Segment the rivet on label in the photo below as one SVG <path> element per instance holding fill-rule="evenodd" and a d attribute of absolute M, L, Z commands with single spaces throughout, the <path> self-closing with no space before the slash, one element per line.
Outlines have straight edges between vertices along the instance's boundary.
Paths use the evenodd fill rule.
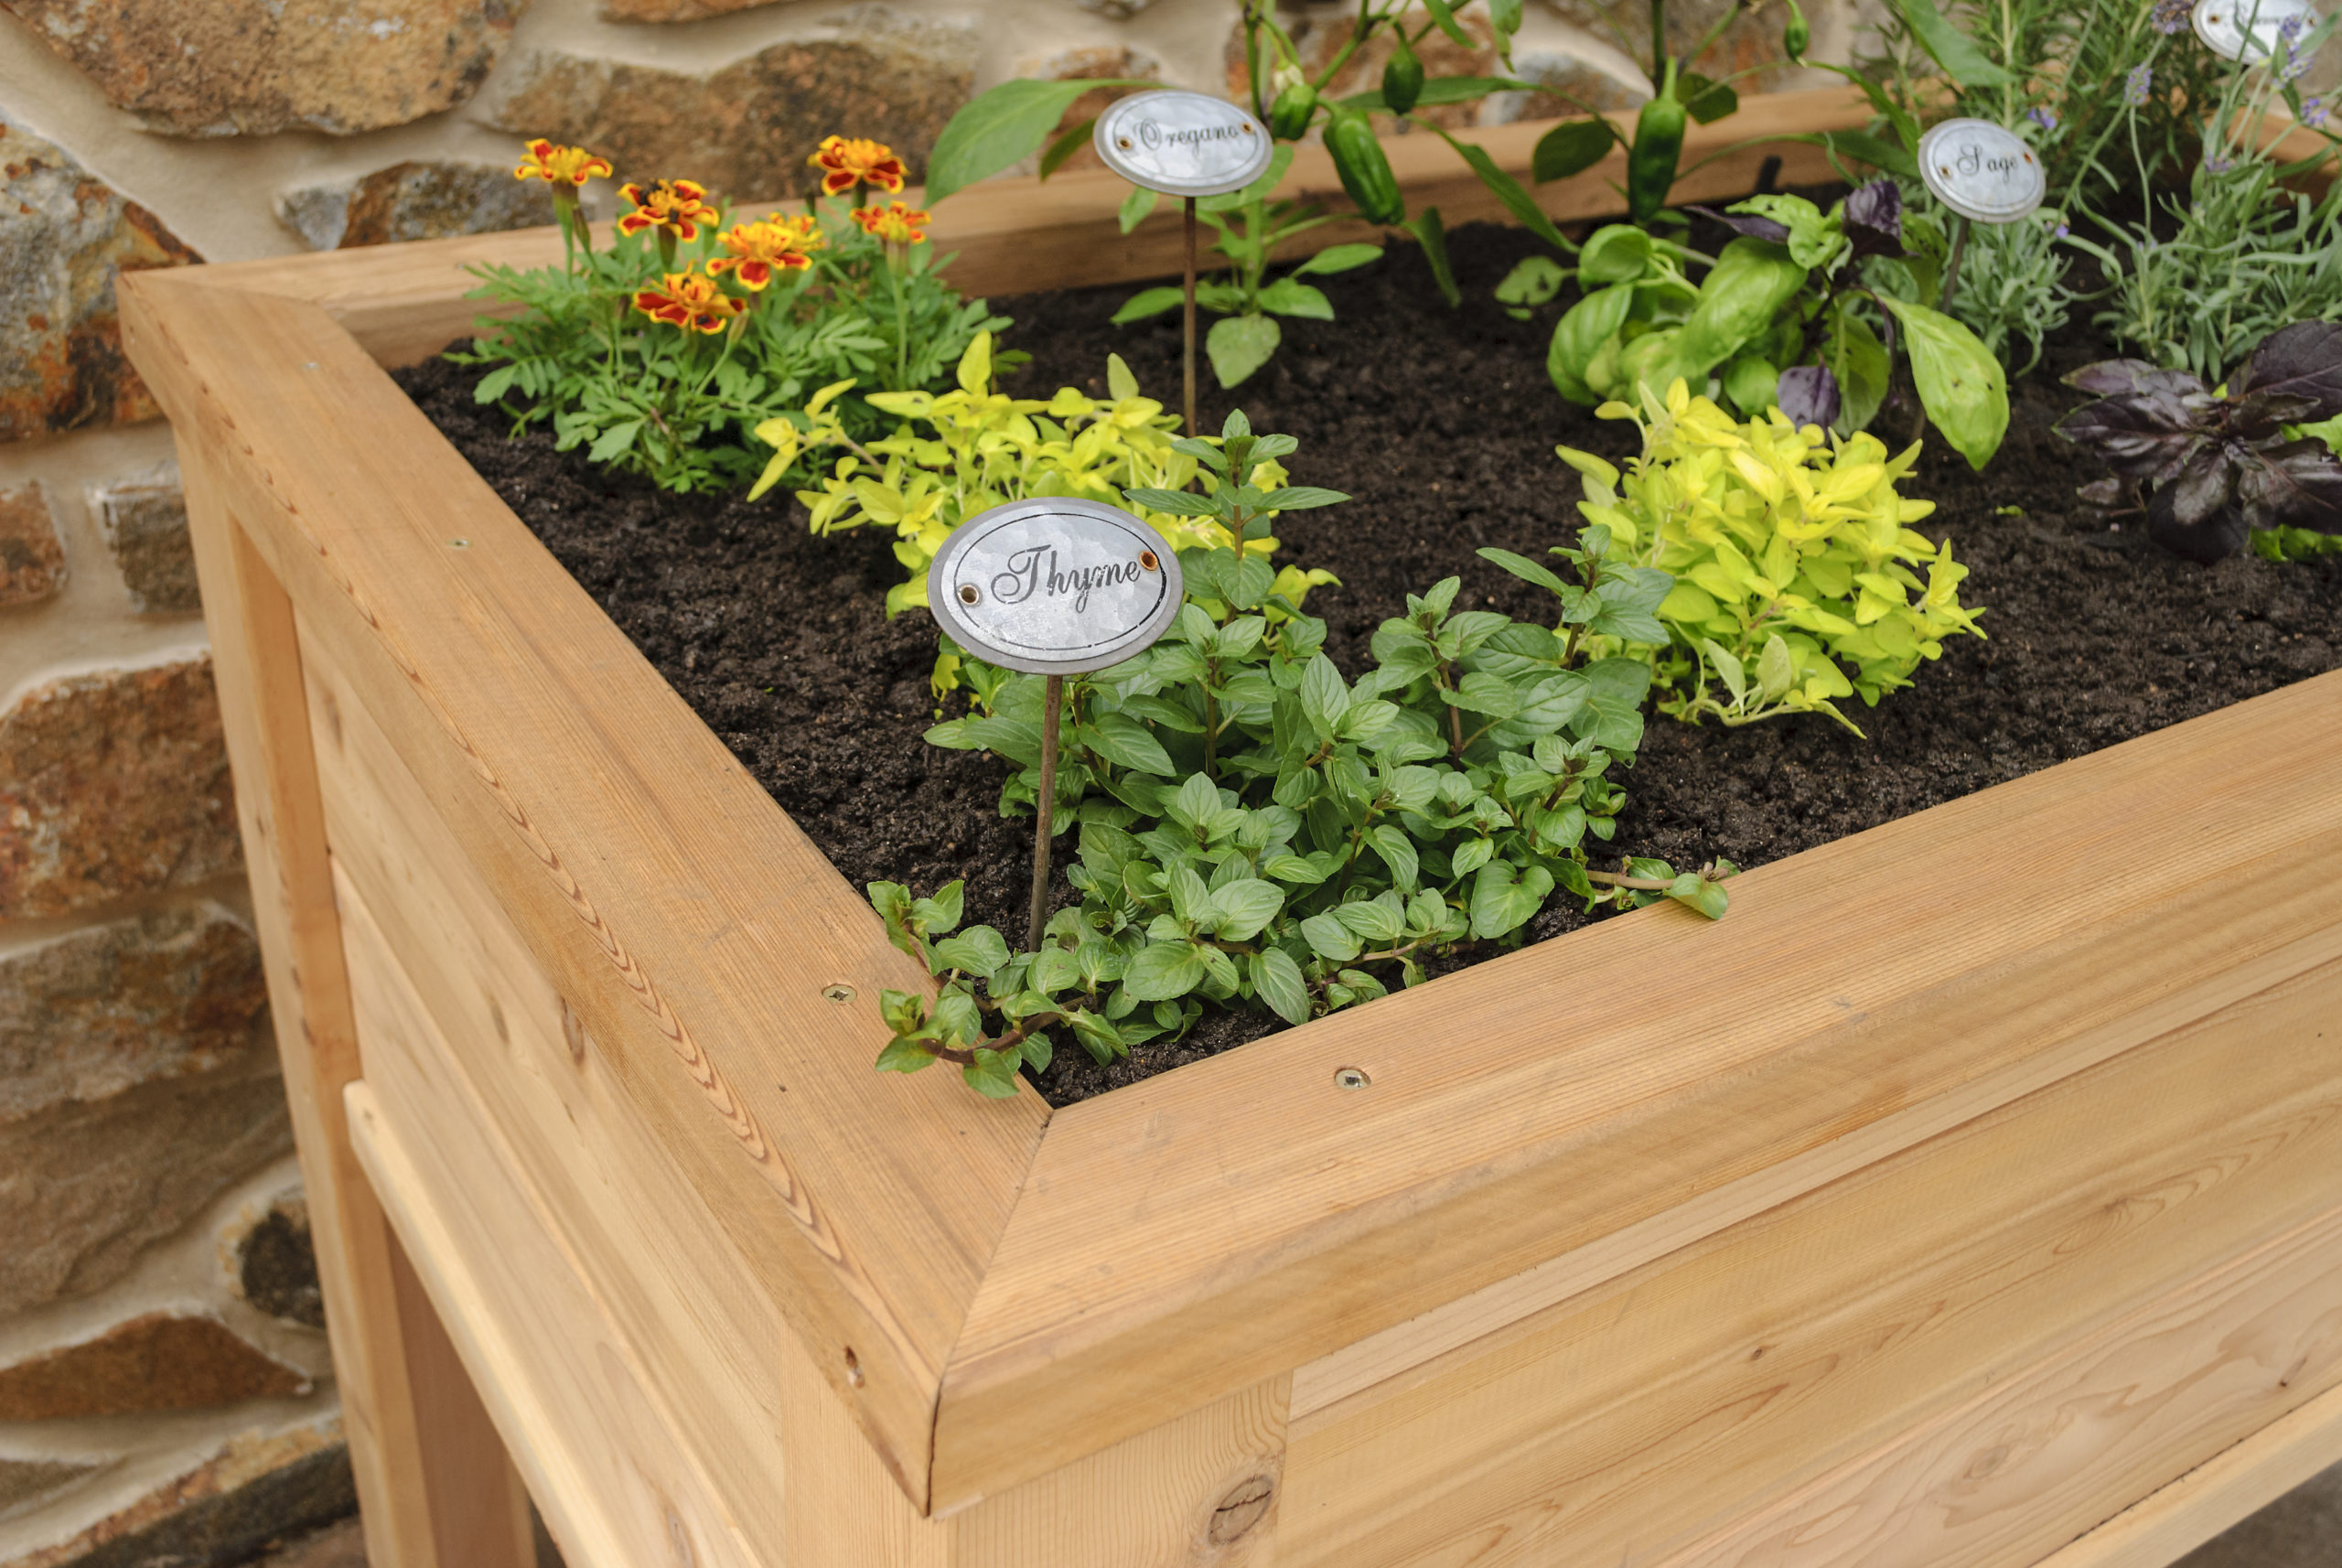
<path fill-rule="evenodd" d="M 973 584 L 961 585 L 958 597 L 965 604 L 973 605 L 980 601 L 980 591 Z"/>
<path fill-rule="evenodd" d="M 1151 572 L 1158 570 L 1160 564 L 1158 558 L 1152 550 L 1142 552 L 1139 559 L 1143 569 Z M 971 588 L 968 592 L 973 592 Z"/>

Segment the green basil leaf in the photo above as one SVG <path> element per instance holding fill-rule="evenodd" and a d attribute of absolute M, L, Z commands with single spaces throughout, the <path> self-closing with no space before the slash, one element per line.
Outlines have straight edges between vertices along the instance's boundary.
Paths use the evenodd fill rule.
<path fill-rule="evenodd" d="M 1981 470 L 2000 446 L 2009 422 L 2010 409 L 2004 370 L 1969 328 L 1946 315 L 1887 295 L 1879 298 L 1903 326 L 1906 346 L 1921 401 L 1930 419 L 1975 469 Z"/>

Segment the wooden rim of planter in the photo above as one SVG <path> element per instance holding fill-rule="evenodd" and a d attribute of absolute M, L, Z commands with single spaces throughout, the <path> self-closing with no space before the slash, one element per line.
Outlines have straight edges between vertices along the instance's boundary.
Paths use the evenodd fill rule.
<path fill-rule="evenodd" d="M 2342 952 L 2341 672 L 2320 677 L 1747 873 L 1718 926 L 1668 904 L 1614 919 L 1053 1113 L 1035 1093 L 986 1102 L 948 1073 L 876 1074 L 879 991 L 928 983 L 848 884 L 384 372 L 457 336 L 474 315 L 462 264 L 557 260 L 553 230 L 124 277 L 125 343 L 223 506 L 300 608 L 299 627 L 362 696 L 640 1112 L 798 1331 L 908 1495 L 925 1511 L 948 1511 L 1288 1370 L 1294 1412 L 1315 1409 Z M 1120 181 L 1078 174 L 963 197 L 935 226 L 977 294 L 1155 275 L 1176 264 L 1176 222 L 1116 232 Z M 1862 124 L 1860 98 L 1834 91 L 1752 100 L 1734 120 L 1692 131 L 1686 160 L 1745 137 Z M 1499 213 L 1449 150 L 1418 135 L 1389 144 L 1401 179 L 1457 222 Z M 1830 177 L 1818 148 L 1785 144 L 1734 154 L 1694 180 L 1693 199 L 1745 192 L 1768 154 L 1788 183 Z M 1609 211 L 1617 161 L 1539 197 L 1563 220 Z M 1539 124 L 1473 133 L 1507 168 L 1525 169 Z M 1322 153 L 1304 150 L 1293 186 L 1332 191 Z M 2060 959 L 2084 946 L 2125 956 L 2085 973 Z"/>

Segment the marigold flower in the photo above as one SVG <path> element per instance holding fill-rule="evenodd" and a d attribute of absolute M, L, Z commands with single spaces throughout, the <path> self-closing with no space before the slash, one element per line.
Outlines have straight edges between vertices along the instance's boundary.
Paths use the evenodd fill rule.
<path fill-rule="evenodd" d="M 620 194 L 633 204 L 633 209 L 618 219 L 617 228 L 624 234 L 632 235 L 648 229 L 669 228 L 684 242 L 696 240 L 702 220 L 712 225 L 721 220 L 719 211 L 705 201 L 705 188 L 687 179 L 657 182 L 647 194 L 638 185 L 628 184 L 620 188 Z"/>
<path fill-rule="evenodd" d="M 809 166 L 823 169 L 822 192 L 835 197 L 863 183 L 896 194 L 906 187 L 907 170 L 889 146 L 872 140 L 830 135 L 809 159 Z"/>
<path fill-rule="evenodd" d="M 609 161 L 579 147 L 556 145 L 541 137 L 526 144 L 527 158 L 513 170 L 516 179 L 541 178 L 558 187 L 565 182 L 574 190 L 591 177 L 607 177 L 614 172 Z"/>
<path fill-rule="evenodd" d="M 808 216 L 787 220 L 775 213 L 763 221 L 739 224 L 717 238 L 731 254 L 708 261 L 707 271 L 712 276 L 732 272 L 740 285 L 760 293 L 774 278 L 776 269 L 807 269 L 812 264 L 807 252 L 826 242 L 814 220 Z"/>
<path fill-rule="evenodd" d="M 653 318 L 682 328 L 710 334 L 722 331 L 745 307 L 744 303 L 723 294 L 714 278 L 689 270 L 664 274 L 661 288 L 638 291 L 634 299 L 634 309 Z"/>
<path fill-rule="evenodd" d="M 908 245 L 921 242 L 926 239 L 925 226 L 931 222 L 931 213 L 911 209 L 898 199 L 882 207 L 871 207 L 854 209 L 853 218 L 866 232 L 885 242 Z"/>

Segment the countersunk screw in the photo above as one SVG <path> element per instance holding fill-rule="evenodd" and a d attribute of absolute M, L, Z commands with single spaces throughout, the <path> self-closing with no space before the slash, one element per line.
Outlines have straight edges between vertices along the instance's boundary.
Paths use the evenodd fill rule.
<path fill-rule="evenodd" d="M 450 547 L 455 549 L 465 550 L 469 548 L 470 541 L 467 538 L 455 538 L 448 541 Z"/>
<path fill-rule="evenodd" d="M 842 1004 L 852 1001 L 857 995 L 854 986 L 841 983 L 833 983 L 823 988 L 822 994 L 832 1003 Z"/>
<path fill-rule="evenodd" d="M 1359 1090 L 1369 1086 L 1370 1082 L 1369 1075 L 1361 1069 L 1352 1067 L 1346 1067 L 1338 1069 L 1333 1077 L 1337 1086 L 1344 1090 Z"/>

